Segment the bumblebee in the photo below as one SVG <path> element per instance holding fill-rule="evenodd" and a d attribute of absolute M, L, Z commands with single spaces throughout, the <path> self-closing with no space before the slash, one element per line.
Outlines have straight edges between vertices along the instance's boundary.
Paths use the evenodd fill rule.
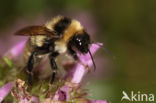
<path fill-rule="evenodd" d="M 83 54 L 89 53 L 93 62 L 94 66 L 94 70 L 96 68 L 95 65 L 92 55 L 89 49 L 89 47 L 91 43 L 90 37 L 83 27 L 82 26 L 79 21 L 66 17 L 62 16 L 59 16 L 55 17 L 50 21 L 40 26 L 31 26 L 25 27 L 15 32 L 15 35 L 24 36 L 29 36 L 29 38 L 27 41 L 24 51 L 24 57 L 27 62 L 26 66 L 28 74 L 28 83 L 32 84 L 32 75 L 33 75 L 32 71 L 35 63 L 41 60 L 45 57 L 45 54 L 48 54 L 50 62 L 51 67 L 53 71 L 51 77 L 50 84 L 53 84 L 57 71 L 58 68 L 56 63 L 55 60 L 55 59 L 59 54 L 67 52 L 69 54 L 73 57 L 75 61 L 78 61 L 79 59 L 76 52 L 78 51 Z"/>

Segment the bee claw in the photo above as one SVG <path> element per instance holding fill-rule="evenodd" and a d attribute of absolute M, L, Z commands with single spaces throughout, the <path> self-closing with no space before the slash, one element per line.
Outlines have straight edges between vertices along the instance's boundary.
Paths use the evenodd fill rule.
<path fill-rule="evenodd" d="M 52 96 L 51 92 L 52 88 L 52 84 L 49 84 L 49 87 L 45 96 L 47 98 L 48 98 Z"/>
<path fill-rule="evenodd" d="M 32 85 L 32 75 L 30 73 L 28 76 L 28 84 L 31 85 Z"/>

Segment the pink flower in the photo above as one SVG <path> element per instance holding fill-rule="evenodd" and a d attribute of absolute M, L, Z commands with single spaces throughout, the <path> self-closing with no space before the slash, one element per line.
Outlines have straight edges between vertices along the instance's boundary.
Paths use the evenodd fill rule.
<path fill-rule="evenodd" d="M 0 88 L 0 103 L 2 102 L 4 98 L 8 95 L 13 87 L 13 83 L 11 82 L 8 83 L 4 85 L 4 86 Z"/>
<path fill-rule="evenodd" d="M 26 41 L 26 40 L 19 43 L 13 47 L 6 53 L 5 52 L 4 56 L 11 58 L 9 59 L 14 59 L 20 55 L 23 51 Z"/>
<path fill-rule="evenodd" d="M 85 66 L 84 68 L 84 65 L 88 66 L 91 67 L 92 65 L 92 61 L 90 56 L 89 53 L 85 55 L 83 55 L 79 53 L 78 54 L 80 61 L 85 65 L 80 64 L 81 63 L 77 63 L 75 67 L 73 69 L 75 70 L 73 75 L 72 80 L 71 82 L 74 83 L 80 83 L 84 75 L 88 70 L 87 70 Z M 101 47 L 98 45 L 103 45 L 100 43 L 99 42 L 97 46 L 97 44 L 92 44 L 92 46 L 90 48 L 91 53 L 94 54 L 95 54 L 95 52 Z"/>
<path fill-rule="evenodd" d="M 65 100 L 69 100 L 69 95 L 70 97 L 69 90 L 70 92 L 69 88 L 70 90 L 69 86 L 66 85 L 64 86 L 63 87 L 58 89 L 54 97 L 54 100 L 58 100 L 61 101 Z"/>
<path fill-rule="evenodd" d="M 54 100 L 57 100 L 61 101 L 65 100 L 67 103 L 68 101 L 72 96 L 72 95 L 71 91 L 77 88 L 78 88 L 79 83 L 80 83 L 83 78 L 83 77 L 88 71 L 88 69 L 83 65 L 89 66 L 87 67 L 91 67 L 92 65 L 92 61 L 90 56 L 89 53 L 85 55 L 83 55 L 79 53 L 78 52 L 78 56 L 80 60 L 83 64 L 79 63 L 78 63 L 74 66 L 73 70 L 71 70 L 72 72 L 70 72 L 69 74 L 69 78 L 71 78 L 71 73 L 72 73 L 72 77 L 71 81 L 63 86 L 64 87 L 59 88 L 59 91 L 58 89 L 54 97 Z M 102 44 L 100 43 L 96 44 L 92 44 L 90 48 L 91 53 L 94 54 L 95 54 L 95 52 L 99 49 Z M 108 103 L 105 101 L 99 100 L 97 101 L 89 101 L 92 103 Z"/>

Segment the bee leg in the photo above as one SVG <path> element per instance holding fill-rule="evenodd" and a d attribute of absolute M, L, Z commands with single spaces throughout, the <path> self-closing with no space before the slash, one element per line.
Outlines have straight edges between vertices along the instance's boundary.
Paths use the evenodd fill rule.
<path fill-rule="evenodd" d="M 76 53 L 72 48 L 71 46 L 68 46 L 69 53 L 74 59 L 76 62 L 78 59 L 78 57 Z"/>
<path fill-rule="evenodd" d="M 55 53 L 51 53 L 49 56 L 51 68 L 53 69 L 52 75 L 51 79 L 50 84 L 54 84 L 52 83 L 54 82 L 57 71 L 57 66 L 55 60 L 55 58 L 60 54 L 57 52 L 53 52 Z"/>
<path fill-rule="evenodd" d="M 75 61 L 78 61 L 81 65 L 85 66 L 85 64 L 80 61 L 76 53 L 72 48 L 71 46 L 68 46 L 69 54 L 73 57 Z"/>
<path fill-rule="evenodd" d="M 35 52 L 33 52 L 29 58 L 27 65 L 27 68 L 28 72 L 27 70 L 28 74 L 28 82 L 31 86 L 32 84 L 32 77 L 33 73 L 32 72 L 34 61 L 34 56 Z"/>
<path fill-rule="evenodd" d="M 28 72 L 27 70 L 28 74 L 28 82 L 31 86 L 32 84 L 32 80 L 33 72 L 32 71 L 34 67 L 33 64 L 34 66 L 34 56 L 41 54 L 45 54 L 49 52 L 50 51 L 46 49 L 44 50 L 40 49 L 42 50 L 38 50 L 34 52 L 33 52 L 29 58 L 28 62 L 27 63 L 27 68 Z"/>

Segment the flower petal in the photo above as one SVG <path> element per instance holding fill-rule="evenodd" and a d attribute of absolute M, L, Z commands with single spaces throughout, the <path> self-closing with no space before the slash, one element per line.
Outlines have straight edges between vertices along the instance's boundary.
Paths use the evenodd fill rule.
<path fill-rule="evenodd" d="M 80 53 L 78 53 L 78 58 L 79 56 L 80 61 L 86 65 L 89 65 L 87 64 L 91 65 L 93 65 L 89 63 L 92 61 L 89 53 L 88 53 L 84 55 Z M 102 47 L 102 43 L 98 43 L 96 44 L 92 44 L 90 48 L 90 52 L 93 54 L 95 54 L 95 53 L 100 47 L 101 45 Z"/>
<path fill-rule="evenodd" d="M 85 67 L 82 65 L 78 63 L 75 68 L 78 68 L 76 69 L 75 69 L 72 80 L 71 82 L 74 83 L 78 84 L 79 83 L 80 83 L 83 77 L 86 72 Z"/>
<path fill-rule="evenodd" d="M 69 94 L 70 96 L 69 92 L 69 88 L 70 90 L 69 86 L 65 85 L 64 86 L 57 90 L 57 91 L 54 97 L 54 100 L 63 101 L 65 100 L 66 102 L 69 98 Z"/>
<path fill-rule="evenodd" d="M 4 86 L 0 88 L 0 102 L 2 102 L 5 97 L 6 97 L 13 87 L 13 83 L 11 82 L 4 85 Z"/>
<path fill-rule="evenodd" d="M 8 51 L 4 56 L 12 55 L 10 56 L 15 57 L 16 57 L 20 55 L 22 52 L 24 48 L 26 41 L 27 40 L 23 41 L 17 44 Z"/>
<path fill-rule="evenodd" d="M 79 63 L 78 62 L 74 68 L 75 69 L 72 79 L 71 83 L 72 81 L 72 83 L 76 83 L 76 84 L 81 82 L 82 79 L 84 75 L 87 71 L 86 67 L 85 67 L 81 64 Z M 78 54 L 79 58 L 82 63 L 87 66 L 91 67 L 92 65 L 92 61 L 90 56 L 89 53 L 85 55 L 83 55 L 79 53 Z M 91 53 L 93 54 L 101 47 L 99 46 L 103 44 L 100 43 L 96 44 L 92 44 L 90 48 Z"/>
<path fill-rule="evenodd" d="M 34 96 L 30 99 L 35 103 L 39 103 L 39 100 L 35 97 Z"/>

